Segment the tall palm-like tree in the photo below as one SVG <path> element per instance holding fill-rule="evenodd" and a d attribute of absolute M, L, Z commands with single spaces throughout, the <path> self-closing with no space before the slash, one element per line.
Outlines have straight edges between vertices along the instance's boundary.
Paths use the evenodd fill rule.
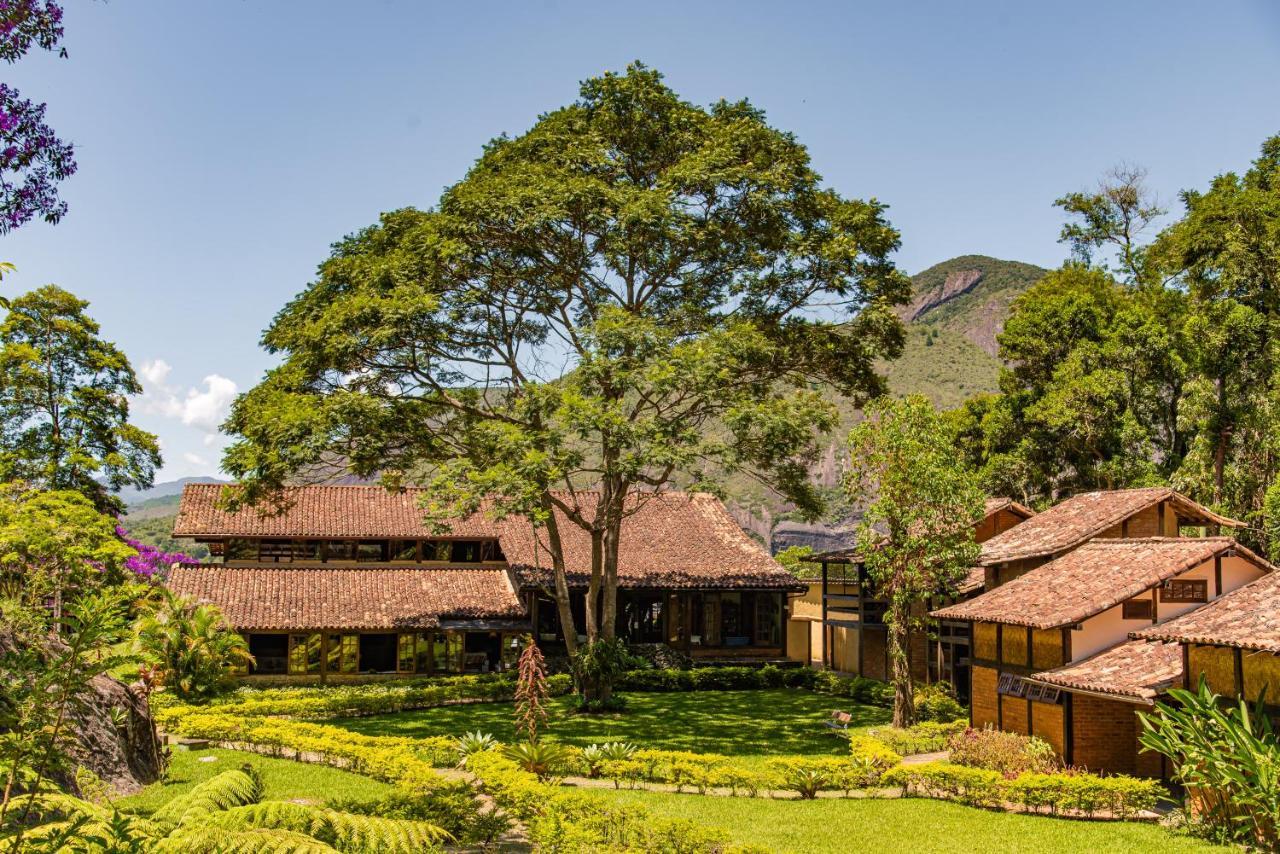
<path fill-rule="evenodd" d="M 155 668 L 160 681 L 178 697 L 185 700 L 203 699 L 221 690 L 233 670 L 254 663 L 245 640 L 230 629 L 220 611 L 213 605 L 200 605 L 165 590 L 160 607 L 151 615 L 140 620 L 136 627 L 136 650 L 145 656 Z"/>

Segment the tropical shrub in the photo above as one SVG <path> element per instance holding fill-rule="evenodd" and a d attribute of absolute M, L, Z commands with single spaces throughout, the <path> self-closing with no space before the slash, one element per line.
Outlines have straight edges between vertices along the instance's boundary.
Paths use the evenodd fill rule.
<path fill-rule="evenodd" d="M 945 750 L 950 739 L 968 729 L 967 721 L 960 720 L 946 723 L 928 721 L 916 724 L 907 728 L 883 727 L 868 731 L 868 735 L 880 741 L 896 753 L 904 756 Z"/>
<path fill-rule="evenodd" d="M 163 589 L 161 604 L 155 613 L 139 620 L 136 626 L 135 650 L 149 663 L 160 684 L 184 701 L 202 701 L 229 688 L 233 672 L 254 662 L 245 640 L 230 629 L 217 606 L 196 604 Z"/>
<path fill-rule="evenodd" d="M 565 771 L 570 759 L 570 753 L 564 746 L 554 742 L 542 741 L 526 741 L 502 747 L 501 754 L 513 762 L 522 770 L 532 774 L 545 781 L 561 774 Z"/>
<path fill-rule="evenodd" d="M 797 792 L 801 799 L 814 799 L 820 791 L 843 788 L 848 761 L 834 757 L 789 757 L 770 760 L 766 765 L 773 774 L 772 781 L 778 789 Z"/>
<path fill-rule="evenodd" d="M 900 764 L 903 757 L 891 748 L 881 740 L 869 735 L 855 734 L 850 737 L 851 757 L 856 761 L 868 764 L 882 773 Z"/>
<path fill-rule="evenodd" d="M 608 762 L 629 760 L 638 750 L 633 744 L 622 742 L 610 742 L 602 744 L 592 744 L 580 750 L 577 757 L 580 772 L 591 778 L 598 778 L 601 774 L 601 769 L 604 763 Z"/>
<path fill-rule="evenodd" d="M 915 687 L 914 702 L 917 721 L 946 723 L 968 719 L 968 713 L 964 706 L 959 703 L 950 684 L 943 682 L 936 682 Z"/>
<path fill-rule="evenodd" d="M 457 767 L 465 769 L 469 757 L 477 753 L 495 748 L 499 744 L 492 734 L 477 731 L 467 733 L 455 740 L 455 748 L 458 755 Z"/>
<path fill-rule="evenodd" d="M 1026 771 L 1046 773 L 1056 770 L 1059 764 L 1052 746 L 1037 737 L 1002 731 L 989 727 L 982 729 L 967 728 L 962 732 L 953 736 L 947 743 L 951 762 L 958 765 L 995 771 L 1011 779 Z"/>
<path fill-rule="evenodd" d="M 1175 778 L 1186 786 L 1188 807 L 1206 834 L 1268 850 L 1280 850 L 1280 739 L 1260 704 L 1252 711 L 1243 699 L 1230 706 L 1212 692 L 1202 678 L 1196 692 L 1176 688 L 1169 691 L 1170 702 L 1157 703 L 1153 713 L 1140 715 L 1143 729 L 1140 739 L 1144 747 L 1167 756 L 1173 762 Z"/>

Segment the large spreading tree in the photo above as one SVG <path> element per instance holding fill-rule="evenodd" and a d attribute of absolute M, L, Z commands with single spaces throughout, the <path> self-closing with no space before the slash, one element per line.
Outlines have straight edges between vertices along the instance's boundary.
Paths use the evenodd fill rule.
<path fill-rule="evenodd" d="M 823 432 L 835 423 L 834 394 L 865 400 L 884 391 L 873 362 L 900 351 L 903 330 L 890 308 L 908 298 L 909 284 L 888 258 L 900 241 L 878 202 L 847 199 L 821 185 L 804 147 L 744 100 L 703 108 L 683 101 L 650 69 L 639 65 L 584 82 L 579 101 L 545 115 L 523 136 L 492 140 L 470 172 L 429 211 L 402 209 L 337 244 L 314 282 L 278 314 L 263 340 L 284 362 L 236 403 L 227 427 L 236 437 L 224 465 L 246 485 L 232 500 L 268 501 L 284 483 L 319 466 L 431 486 L 428 516 L 438 518 L 470 512 L 489 496 L 493 512 L 526 514 L 536 522 L 553 574 L 559 613 L 571 650 L 579 633 L 571 615 L 559 525 L 579 526 L 593 545 L 584 632 L 592 649 L 615 638 L 618 551 L 623 519 L 650 495 L 676 485 L 713 490 L 728 472 L 749 472 L 811 513 L 822 503 L 806 476 Z"/>
<path fill-rule="evenodd" d="M 78 491 L 91 498 L 100 510 L 118 512 L 122 505 L 111 493 L 129 484 L 142 489 L 150 487 L 161 461 L 156 437 L 129 423 L 129 396 L 142 392 L 135 374 L 122 350 L 100 337 L 98 324 L 86 313 L 88 303 L 51 284 L 13 299 L 0 328 L 0 480 L 22 482 L 40 489 Z"/>
<path fill-rule="evenodd" d="M 912 633 L 925 631 L 928 606 L 935 598 L 952 596 L 981 551 L 972 532 L 983 516 L 985 500 L 977 475 L 965 465 L 955 447 L 955 437 L 945 418 L 921 395 L 899 400 L 879 399 L 868 408 L 867 419 L 856 426 L 849 436 L 852 465 L 845 482 L 852 501 L 865 507 L 858 529 L 859 554 L 877 596 L 885 600 L 892 679 L 895 690 L 893 726 L 911 726 L 915 717 L 910 644 Z"/>

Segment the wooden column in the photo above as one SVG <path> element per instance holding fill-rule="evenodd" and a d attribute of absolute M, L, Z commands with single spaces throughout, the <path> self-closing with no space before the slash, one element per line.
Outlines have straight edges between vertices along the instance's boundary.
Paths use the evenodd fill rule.
<path fill-rule="evenodd" d="M 829 562 L 824 559 L 821 563 L 821 591 L 820 595 L 822 636 L 822 663 L 823 669 L 829 669 L 829 662 L 828 658 L 829 650 L 828 633 L 829 629 L 828 622 L 828 603 L 827 599 L 829 586 L 828 575 Z"/>

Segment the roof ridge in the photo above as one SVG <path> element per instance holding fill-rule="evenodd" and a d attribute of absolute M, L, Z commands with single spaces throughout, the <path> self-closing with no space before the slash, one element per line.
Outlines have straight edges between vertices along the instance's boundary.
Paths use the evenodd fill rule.
<path fill-rule="evenodd" d="M 1097 546 L 1114 546 L 1143 543 L 1236 543 L 1235 539 L 1225 535 L 1213 535 L 1204 537 L 1168 536 L 1130 537 L 1098 537 L 1088 540 L 1079 547 L 1083 548 Z"/>

